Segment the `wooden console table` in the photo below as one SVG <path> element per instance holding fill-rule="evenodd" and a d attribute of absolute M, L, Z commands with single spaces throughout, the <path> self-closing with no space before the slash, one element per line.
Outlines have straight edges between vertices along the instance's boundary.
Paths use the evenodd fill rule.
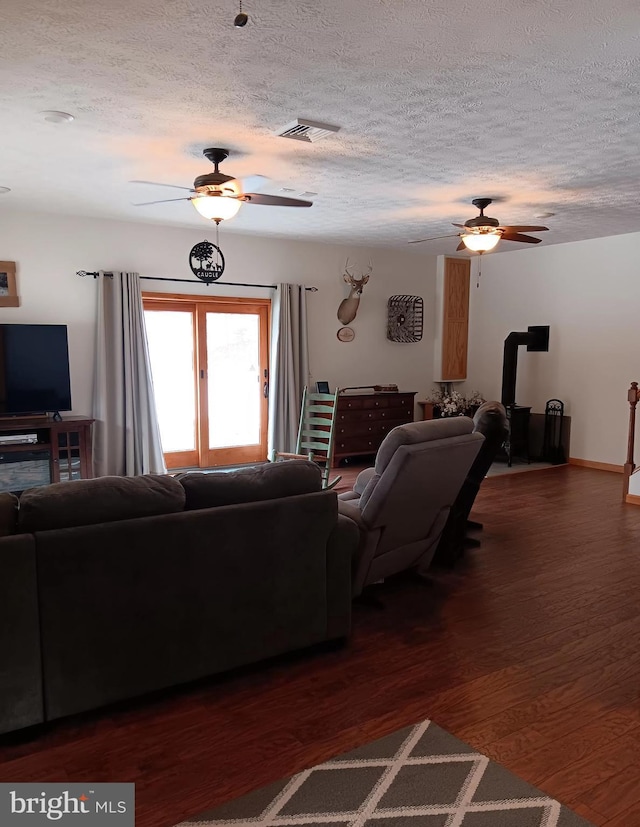
<path fill-rule="evenodd" d="M 364 393 L 340 394 L 337 399 L 334 451 L 334 467 L 342 458 L 354 456 L 375 454 L 387 433 L 395 426 L 414 421 L 414 398 L 417 392 L 378 392 L 376 393 Z"/>
<path fill-rule="evenodd" d="M 0 419 L 0 435 L 17 437 L 35 434 L 38 442 L 32 443 L 0 444 L 0 490 L 21 490 L 31 486 L 30 466 L 41 468 L 34 485 L 88 478 L 93 478 L 91 443 L 91 429 L 94 419 L 84 416 L 67 416 L 58 421 L 43 417 L 6 418 Z"/>

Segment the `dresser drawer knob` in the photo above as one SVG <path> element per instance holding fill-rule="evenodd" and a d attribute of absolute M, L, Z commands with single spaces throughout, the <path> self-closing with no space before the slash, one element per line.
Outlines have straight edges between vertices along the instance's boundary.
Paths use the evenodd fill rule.
<path fill-rule="evenodd" d="M 367 429 L 370 431 L 372 431 L 372 427 L 371 426 Z"/>
<path fill-rule="evenodd" d="M 386 415 L 384 412 L 380 415 L 383 417 L 387 416 Z"/>

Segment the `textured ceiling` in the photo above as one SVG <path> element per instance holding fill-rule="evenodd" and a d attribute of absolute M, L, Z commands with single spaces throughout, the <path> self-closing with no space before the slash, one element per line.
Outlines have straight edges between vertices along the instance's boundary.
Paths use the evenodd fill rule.
<path fill-rule="evenodd" d="M 282 187 L 318 192 L 309 210 L 246 206 L 222 229 L 359 243 L 405 246 L 407 240 L 451 232 L 450 223 L 477 215 L 470 198 L 487 195 L 504 199 L 487 211 L 505 223 L 546 223 L 545 244 L 640 231 L 639 183 L 640 175 L 640 6 L 636 0 L 501 0 L 489 4 L 459 0 L 244 0 L 251 22 L 243 29 L 233 28 L 234 0 L 1 0 L 0 17 L 3 45 L 0 54 L 0 184 L 13 188 L 0 205 L 203 227 L 205 223 L 188 202 L 135 209 L 129 203 L 164 197 L 164 190 L 126 183 L 134 178 L 186 185 L 213 168 L 199 155 L 205 146 L 228 146 L 234 152 L 222 170 L 233 175 L 263 174 L 273 179 L 261 191 L 279 193 Z M 277 138 L 272 132 L 299 116 L 341 125 L 341 133 L 315 145 Z M 75 123 L 55 126 L 37 115 L 47 108 L 74 113 Z M 454 249 L 456 239 L 406 248 L 436 254 Z M 558 214 L 542 222 L 533 215 L 548 211 Z M 529 248 L 504 242 L 501 249 Z"/>

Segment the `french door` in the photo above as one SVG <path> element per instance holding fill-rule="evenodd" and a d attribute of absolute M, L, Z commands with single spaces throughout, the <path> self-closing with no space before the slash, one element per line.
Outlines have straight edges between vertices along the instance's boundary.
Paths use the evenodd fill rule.
<path fill-rule="evenodd" d="M 168 468 L 217 466 L 255 462 L 267 459 L 268 375 L 268 343 L 270 304 L 269 300 L 215 298 L 205 299 L 169 294 L 144 294 L 145 319 L 157 409 L 165 459 Z"/>

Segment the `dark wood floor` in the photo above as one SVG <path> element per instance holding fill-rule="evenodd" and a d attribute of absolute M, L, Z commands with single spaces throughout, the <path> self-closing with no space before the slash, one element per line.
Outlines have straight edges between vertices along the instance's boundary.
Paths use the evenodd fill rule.
<path fill-rule="evenodd" d="M 428 716 L 445 728 L 568 805 L 600 827 L 638 827 L 640 823 L 640 508 L 620 504 L 621 476 L 572 466 L 488 479 L 483 486 L 474 516 L 485 522 L 483 544 L 454 572 L 438 573 L 428 585 L 407 578 L 388 582 L 377 590 L 385 609 L 356 605 L 353 637 L 346 648 L 309 654 L 110 711 L 60 722 L 33 740 L 0 744 L 0 781 L 136 781 L 138 827 L 168 827 L 193 814 Z"/>

